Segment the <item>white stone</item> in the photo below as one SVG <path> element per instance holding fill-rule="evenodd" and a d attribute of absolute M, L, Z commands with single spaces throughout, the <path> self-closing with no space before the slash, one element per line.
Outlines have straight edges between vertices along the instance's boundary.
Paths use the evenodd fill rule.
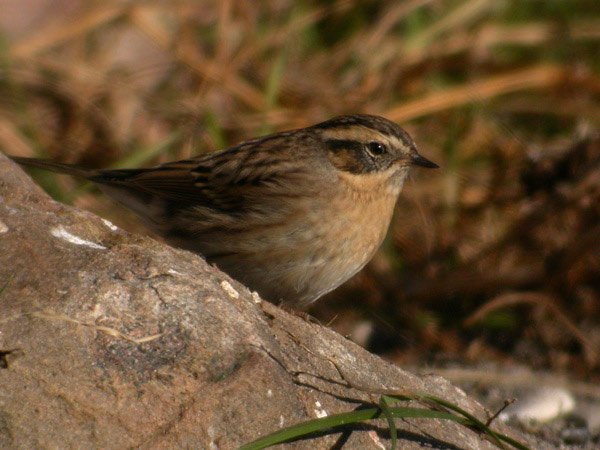
<path fill-rule="evenodd" d="M 65 241 L 75 245 L 81 245 L 100 250 L 107 250 L 107 247 L 97 244 L 74 235 L 68 231 L 61 225 L 50 230 L 51 235 L 57 238 Z"/>
<path fill-rule="evenodd" d="M 235 299 L 239 298 L 240 295 L 238 291 L 236 291 L 233 287 L 228 281 L 224 280 L 220 283 L 220 284 L 224 291 L 231 297 Z"/>

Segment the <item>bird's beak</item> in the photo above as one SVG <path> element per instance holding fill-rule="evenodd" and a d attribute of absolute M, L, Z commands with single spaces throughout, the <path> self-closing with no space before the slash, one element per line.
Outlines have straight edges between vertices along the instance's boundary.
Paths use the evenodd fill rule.
<path fill-rule="evenodd" d="M 439 166 L 433 162 L 416 153 L 410 156 L 410 165 L 415 166 L 417 166 L 425 168 L 439 168 Z"/>

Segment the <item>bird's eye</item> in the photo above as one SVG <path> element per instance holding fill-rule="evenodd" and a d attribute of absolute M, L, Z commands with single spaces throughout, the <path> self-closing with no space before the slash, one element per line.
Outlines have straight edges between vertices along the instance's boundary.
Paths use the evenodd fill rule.
<path fill-rule="evenodd" d="M 369 153 L 373 156 L 378 156 L 383 154 L 386 150 L 384 145 L 378 142 L 371 142 L 367 144 L 367 149 Z"/>

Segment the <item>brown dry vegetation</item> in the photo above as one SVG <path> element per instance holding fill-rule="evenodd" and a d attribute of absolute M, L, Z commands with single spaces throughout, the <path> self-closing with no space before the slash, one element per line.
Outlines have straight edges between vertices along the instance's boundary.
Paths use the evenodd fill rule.
<path fill-rule="evenodd" d="M 422 363 L 434 357 L 469 362 L 488 360 L 525 362 L 539 368 L 568 369 L 573 375 L 597 378 L 600 370 L 600 9 L 599 1 L 415 0 L 393 2 L 191 1 L 147 1 L 5 0 L 0 3 L 0 150 L 10 154 L 48 157 L 95 167 L 148 165 L 213 151 L 259 134 L 308 125 L 342 113 L 372 112 L 402 123 L 412 133 L 423 154 L 442 165 L 441 171 L 414 174 L 403 194 L 389 238 L 374 262 L 359 276 L 318 304 L 312 313 L 343 332 L 358 333 L 356 323 L 367 321 L 372 334 L 365 344 L 397 361 Z M 135 222 L 89 186 L 72 179 L 41 174 L 37 180 L 57 198 L 94 211 L 131 230 L 142 230 Z"/>

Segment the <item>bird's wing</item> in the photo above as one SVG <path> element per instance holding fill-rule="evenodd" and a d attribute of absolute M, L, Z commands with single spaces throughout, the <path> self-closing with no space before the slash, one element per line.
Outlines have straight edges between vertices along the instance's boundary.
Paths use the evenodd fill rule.
<path fill-rule="evenodd" d="M 243 212 L 266 195 L 273 197 L 298 195 L 297 182 L 307 172 L 306 164 L 298 164 L 297 156 L 293 155 L 284 136 L 279 135 L 271 137 L 249 141 L 224 151 L 209 155 L 165 164 L 147 169 L 104 170 L 98 171 L 88 179 L 104 186 L 107 193 L 142 215 L 141 205 L 132 206 L 132 202 L 140 201 L 145 204 L 158 200 L 162 200 L 177 208 L 199 206 L 226 212 Z"/>

